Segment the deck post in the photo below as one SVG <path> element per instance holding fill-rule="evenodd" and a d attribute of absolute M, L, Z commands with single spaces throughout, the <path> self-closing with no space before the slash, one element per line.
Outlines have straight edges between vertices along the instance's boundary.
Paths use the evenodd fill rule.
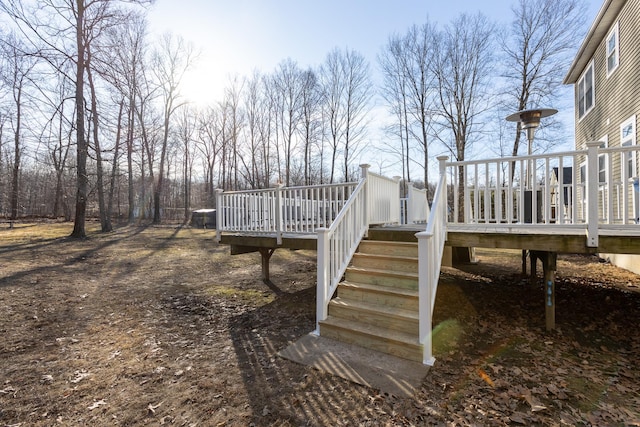
<path fill-rule="evenodd" d="M 598 149 L 601 143 L 597 142 L 587 142 L 587 179 L 586 183 L 587 197 L 586 204 L 587 202 L 587 247 L 598 247 L 598 192 L 599 183 L 598 168 Z"/>
<path fill-rule="evenodd" d="M 435 157 L 439 163 L 439 173 L 440 177 L 444 176 L 446 180 L 446 178 L 447 168 L 446 163 L 449 159 L 449 157 L 444 155 L 443 155 Z M 449 206 L 448 202 L 442 205 L 442 206 L 444 218 L 448 218 L 448 213 L 447 211 L 449 207 Z M 428 195 L 428 183 L 424 184 L 426 185 L 427 193 Z M 454 200 L 458 198 L 454 197 Z M 428 205 L 428 199 L 427 201 L 427 207 Z"/>
<path fill-rule="evenodd" d="M 282 183 L 278 183 L 276 187 L 276 209 L 275 213 L 276 227 L 276 234 L 277 244 L 280 245 L 282 244 L 283 224 L 283 218 L 284 208 L 282 198 L 282 189 L 284 185 Z"/>
<path fill-rule="evenodd" d="M 545 256 L 542 258 L 544 274 L 545 304 L 545 312 L 546 330 L 549 331 L 555 329 L 555 278 L 557 258 L 557 253 L 553 252 L 544 252 Z"/>
<path fill-rule="evenodd" d="M 364 223 L 367 225 L 365 233 L 365 237 L 368 237 L 369 223 L 369 204 L 370 200 L 369 189 L 368 181 L 369 169 L 371 165 L 367 164 L 360 164 L 361 172 L 361 179 L 365 180 L 364 197 L 364 201 L 363 205 L 365 209 L 363 213 Z"/>
<path fill-rule="evenodd" d="M 215 190 L 216 196 L 216 237 L 215 239 L 217 243 L 220 243 L 221 239 L 223 223 L 223 211 L 222 206 L 223 194 L 223 190 L 219 188 Z"/>
<path fill-rule="evenodd" d="M 270 279 L 270 270 L 269 265 L 270 259 L 274 252 L 275 252 L 276 248 L 258 248 L 261 255 L 261 265 L 262 269 L 261 273 L 262 279 L 264 283 L 269 283 Z"/>
<path fill-rule="evenodd" d="M 327 296 L 330 278 L 329 263 L 329 229 L 320 227 L 317 231 L 317 276 L 316 315 L 316 329 L 314 332 L 315 335 L 320 335 L 320 328 L 319 323 L 327 319 L 328 313 L 328 305 Z"/>

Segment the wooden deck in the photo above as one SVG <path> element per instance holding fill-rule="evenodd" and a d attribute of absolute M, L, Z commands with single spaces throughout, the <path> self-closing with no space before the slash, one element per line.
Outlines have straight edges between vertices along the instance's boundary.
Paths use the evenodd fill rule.
<path fill-rule="evenodd" d="M 517 249 L 563 253 L 589 254 L 604 253 L 640 254 L 640 225 L 636 228 L 618 228 L 611 226 L 600 229 L 598 247 L 588 247 L 586 233 L 583 227 L 574 227 L 506 226 L 460 225 L 452 224 L 448 227 L 447 246 L 458 247 L 479 247 L 509 249 Z M 313 234 L 285 234 L 282 239 L 282 244 L 278 245 L 275 235 L 262 234 L 257 235 L 222 233 L 221 243 L 232 246 L 232 253 L 239 253 L 256 251 L 260 248 L 274 249 L 281 248 L 297 250 L 317 250 L 317 236 Z M 372 240 L 417 242 L 415 235 L 425 227 L 414 226 L 383 226 L 370 228 L 368 238 Z"/>

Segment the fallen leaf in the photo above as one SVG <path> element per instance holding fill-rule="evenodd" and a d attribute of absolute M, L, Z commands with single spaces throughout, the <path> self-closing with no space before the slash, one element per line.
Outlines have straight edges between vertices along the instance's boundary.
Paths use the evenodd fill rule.
<path fill-rule="evenodd" d="M 156 405 L 150 404 L 149 404 L 147 408 L 148 412 L 152 415 L 155 415 L 156 409 L 161 406 L 163 402 L 161 402 Z"/>
<path fill-rule="evenodd" d="M 106 403 L 103 398 L 100 400 L 95 402 L 87 408 L 90 410 L 92 410 L 104 405 L 106 405 Z"/>
<path fill-rule="evenodd" d="M 528 423 L 526 419 L 526 415 L 522 413 L 516 412 L 509 417 L 511 421 L 512 421 L 519 424 L 525 425 L 529 424 Z"/>
<path fill-rule="evenodd" d="M 548 409 L 543 405 L 533 397 L 530 390 L 528 390 L 523 393 L 523 397 L 527 402 L 530 406 L 532 412 L 537 412 Z"/>
<path fill-rule="evenodd" d="M 495 387 L 494 383 L 492 380 L 483 369 L 478 369 L 478 373 L 481 379 L 483 380 L 492 387 Z"/>

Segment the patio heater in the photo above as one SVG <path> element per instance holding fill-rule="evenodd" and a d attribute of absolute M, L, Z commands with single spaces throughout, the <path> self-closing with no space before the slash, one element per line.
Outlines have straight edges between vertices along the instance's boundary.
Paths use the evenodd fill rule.
<path fill-rule="evenodd" d="M 532 156 L 532 149 L 535 132 L 540 124 L 540 119 L 556 114 L 558 111 L 555 109 L 544 108 L 538 109 L 523 110 L 512 114 L 506 117 L 506 120 L 510 122 L 521 122 L 521 130 L 526 130 L 528 142 L 528 156 Z M 534 161 L 530 159 L 527 162 L 525 189 L 525 198 L 524 202 L 525 206 L 525 223 L 533 223 L 532 209 L 534 180 L 535 174 Z M 541 214 L 541 197 L 538 197 L 538 214 Z"/>

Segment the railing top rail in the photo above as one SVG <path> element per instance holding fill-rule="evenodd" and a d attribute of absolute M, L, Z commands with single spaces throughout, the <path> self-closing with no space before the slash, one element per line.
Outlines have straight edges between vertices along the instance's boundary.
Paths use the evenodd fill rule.
<path fill-rule="evenodd" d="M 280 187 L 284 190 L 302 190 L 309 189 L 330 188 L 334 188 L 346 186 L 356 186 L 360 182 L 354 181 L 356 182 L 351 181 L 349 182 L 336 183 L 328 184 L 321 184 L 306 186 Z M 228 195 L 231 194 L 241 194 L 254 193 L 271 192 L 275 191 L 278 187 L 271 187 L 273 188 L 261 189 L 237 190 L 228 191 L 224 191 L 224 194 Z"/>
<path fill-rule="evenodd" d="M 627 146 L 618 146 L 603 148 L 598 148 L 598 153 L 602 154 L 603 153 L 616 153 L 627 152 L 640 151 L 640 145 L 629 145 Z"/>
<path fill-rule="evenodd" d="M 398 181 L 394 178 L 387 177 L 373 172 L 368 172 L 369 175 L 384 180 L 395 183 Z"/>
<path fill-rule="evenodd" d="M 455 166 L 468 165 L 492 163 L 498 163 L 516 161 L 531 160 L 547 158 L 570 157 L 587 154 L 587 150 L 577 150 L 575 151 L 571 151 L 548 153 L 543 154 L 527 155 L 503 157 L 500 157 L 489 159 L 467 160 L 463 161 L 447 161 L 444 165 L 448 167 Z M 601 149 L 598 151 L 602 151 L 606 149 Z"/>
<path fill-rule="evenodd" d="M 354 201 L 359 192 L 363 190 L 366 180 L 362 178 L 356 187 L 353 192 L 347 203 L 340 211 L 329 227 L 329 232 L 332 233 L 342 221 L 348 211 L 347 207 L 351 204 L 355 202 Z"/>
<path fill-rule="evenodd" d="M 437 203 L 446 203 L 446 199 L 443 195 L 443 191 L 445 191 L 446 185 L 446 175 L 442 175 L 438 183 L 434 196 L 433 201 L 427 222 L 426 230 L 425 231 L 430 234 L 434 234 L 434 228 L 437 222 L 436 218 L 441 208 Z"/>

